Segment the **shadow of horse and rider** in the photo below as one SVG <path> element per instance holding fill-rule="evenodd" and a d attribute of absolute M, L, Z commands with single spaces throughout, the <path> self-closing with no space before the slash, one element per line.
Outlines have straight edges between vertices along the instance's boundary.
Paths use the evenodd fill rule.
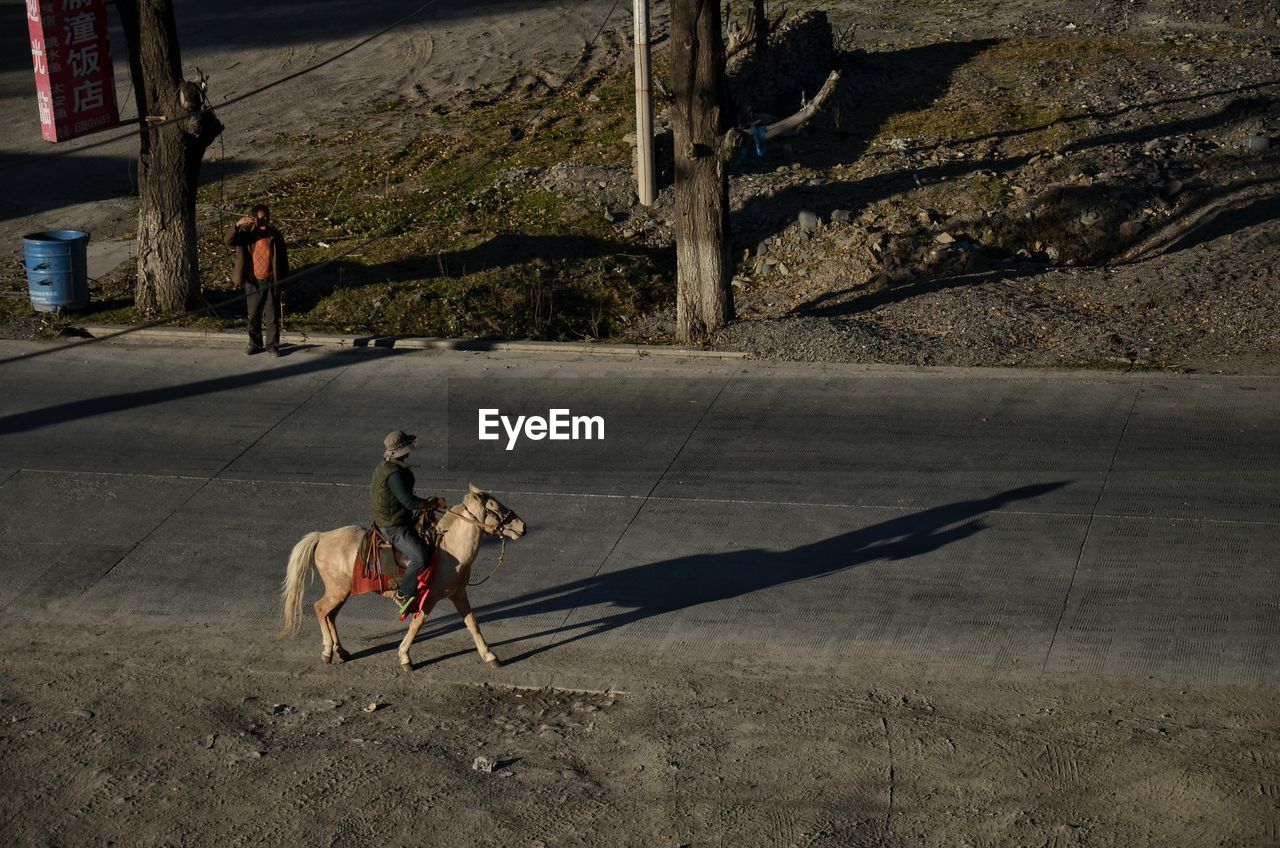
<path fill-rule="evenodd" d="M 960 501 L 897 517 L 785 551 L 754 548 L 719 553 L 682 556 L 605 572 L 488 604 L 476 610 L 483 621 L 561 615 L 566 618 L 575 610 L 604 609 L 603 613 L 587 620 L 554 626 L 493 644 L 530 647 L 503 660 L 510 664 L 656 616 L 726 600 L 798 582 L 828 576 L 874 562 L 897 562 L 924 555 L 980 533 L 988 527 L 982 516 L 1013 503 L 1035 499 L 1068 485 L 1066 480 L 1014 488 L 985 498 Z M 443 622 L 419 639 L 443 635 L 459 628 L 460 624 Z M 352 655 L 352 659 L 389 650 L 395 643 L 377 645 Z M 426 662 L 436 662 L 466 653 L 460 650 Z"/>

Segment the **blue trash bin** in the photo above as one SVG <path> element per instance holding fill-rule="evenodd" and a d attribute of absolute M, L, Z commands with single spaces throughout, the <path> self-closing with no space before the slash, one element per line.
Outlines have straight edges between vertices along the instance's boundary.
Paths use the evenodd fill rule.
<path fill-rule="evenodd" d="M 58 230 L 31 234 L 24 237 L 24 264 L 26 269 L 30 298 L 33 308 L 40 312 L 54 312 L 84 310 L 89 304 L 87 265 L 87 245 L 90 237 L 87 232 L 75 230 Z"/>

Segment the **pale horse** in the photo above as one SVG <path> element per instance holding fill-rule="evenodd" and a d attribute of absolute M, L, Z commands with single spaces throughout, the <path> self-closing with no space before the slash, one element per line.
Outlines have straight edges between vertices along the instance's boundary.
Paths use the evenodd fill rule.
<path fill-rule="evenodd" d="M 463 501 L 446 511 L 439 521 L 440 540 L 433 558 L 435 567 L 430 580 L 428 598 L 421 614 L 412 618 L 398 651 L 399 663 L 406 670 L 411 670 L 410 648 L 435 603 L 444 598 L 452 600 L 472 637 L 482 660 L 494 668 L 500 663 L 483 638 L 467 595 L 467 589 L 472 567 L 484 535 L 514 540 L 525 534 L 525 522 L 487 493 L 471 485 Z M 307 576 L 313 564 L 325 587 L 324 596 L 314 604 L 323 637 L 322 661 L 329 664 L 335 655 L 342 662 L 350 656 L 341 644 L 336 627 L 336 616 L 351 595 L 355 560 L 366 530 L 357 524 L 323 532 L 312 532 L 303 537 L 292 549 L 281 591 L 283 623 L 279 636 L 293 635 L 299 630 Z M 383 592 L 384 597 L 392 598 L 393 592 Z"/>

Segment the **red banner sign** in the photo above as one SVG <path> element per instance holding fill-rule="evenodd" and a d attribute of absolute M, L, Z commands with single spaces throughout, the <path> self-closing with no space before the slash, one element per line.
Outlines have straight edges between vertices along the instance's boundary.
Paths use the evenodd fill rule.
<path fill-rule="evenodd" d="M 62 141 L 119 125 L 108 36 L 108 23 L 104 0 L 26 0 L 26 5 L 36 83 L 38 107 L 43 139 L 54 142 Z"/>

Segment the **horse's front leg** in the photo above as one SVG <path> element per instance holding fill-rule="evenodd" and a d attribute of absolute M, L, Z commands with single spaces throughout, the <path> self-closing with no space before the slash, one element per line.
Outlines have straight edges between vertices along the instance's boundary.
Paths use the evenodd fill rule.
<path fill-rule="evenodd" d="M 398 652 L 400 666 L 406 671 L 412 671 L 412 661 L 410 655 L 410 649 L 419 631 L 439 598 L 429 596 L 420 614 L 411 617 L 409 626 Z"/>
<path fill-rule="evenodd" d="M 496 656 L 489 648 L 480 630 L 464 586 L 453 595 L 452 599 L 474 641 L 477 650 L 482 660 L 491 667 L 497 667 L 501 664 Z"/>

